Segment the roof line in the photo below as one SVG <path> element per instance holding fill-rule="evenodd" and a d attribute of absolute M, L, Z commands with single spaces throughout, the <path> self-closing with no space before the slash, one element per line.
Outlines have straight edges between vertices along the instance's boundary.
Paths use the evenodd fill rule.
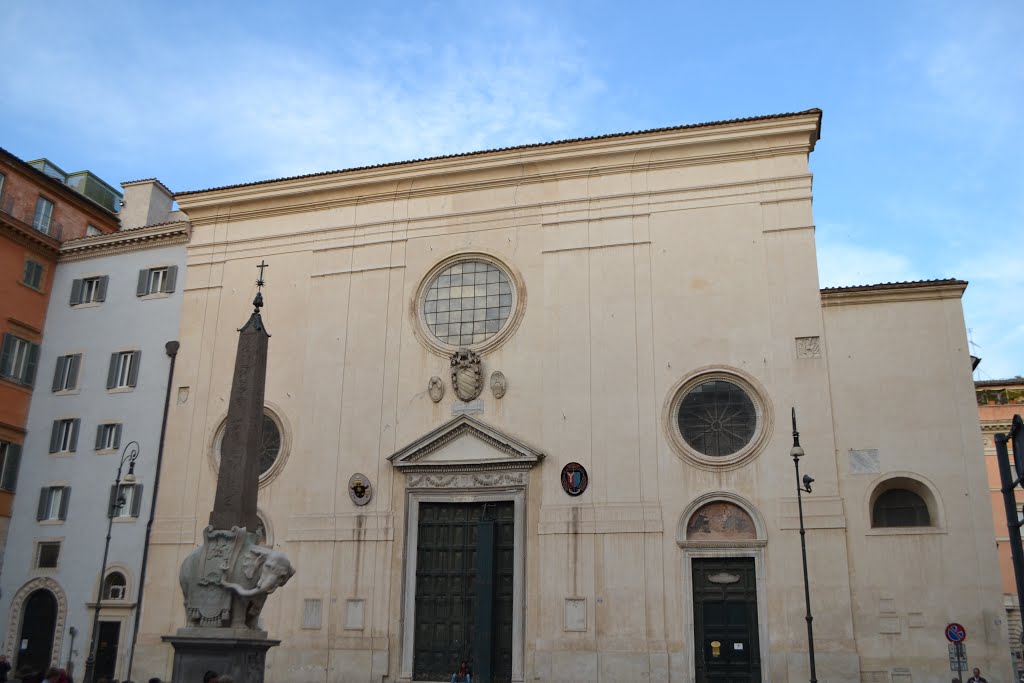
<path fill-rule="evenodd" d="M 823 288 L 819 291 L 829 294 L 834 293 L 868 291 L 875 290 L 898 289 L 907 289 L 951 285 L 968 285 L 967 281 L 954 278 L 948 278 L 946 279 L 937 279 L 913 281 L 888 282 L 884 283 L 861 285 L 834 287 Z"/>
<path fill-rule="evenodd" d="M 115 212 L 113 212 L 92 199 L 36 168 L 3 147 L 0 147 L 0 156 L 5 156 L 15 163 L 21 166 L 23 171 L 33 173 L 42 178 L 57 188 L 64 193 L 70 198 L 83 201 L 107 215 L 111 217 L 116 221 L 120 220 L 119 215 Z"/>
<path fill-rule="evenodd" d="M 555 146 L 590 141 L 610 139 L 698 128 L 785 118 L 815 114 L 819 116 L 815 139 L 820 138 L 820 130 L 822 109 L 812 108 L 802 111 L 749 117 L 682 125 L 567 139 L 538 143 L 534 143 L 445 155 L 377 164 L 256 181 L 219 186 L 205 189 L 178 192 L 173 196 L 180 197 L 237 188 L 255 186 L 279 182 L 384 168 L 448 159 L 452 159 L 484 155 L 493 153 Z"/>

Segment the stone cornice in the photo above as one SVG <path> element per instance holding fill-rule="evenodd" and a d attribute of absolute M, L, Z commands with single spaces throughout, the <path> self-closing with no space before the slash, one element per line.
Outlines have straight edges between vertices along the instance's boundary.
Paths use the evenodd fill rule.
<path fill-rule="evenodd" d="M 407 198 L 584 177 L 750 159 L 811 152 L 816 138 L 821 112 L 809 112 L 782 118 L 764 119 L 702 127 L 642 133 L 627 136 L 566 142 L 561 144 L 504 150 L 382 166 L 176 195 L 179 206 L 197 225 L 213 218 L 213 214 L 238 216 L 237 206 L 247 203 L 298 197 L 326 191 L 355 191 L 360 202 L 392 200 L 397 197 Z M 685 158 L 651 159 L 653 153 L 670 147 L 687 147 L 691 149 Z M 487 180 L 470 177 L 486 171 Z M 732 148 L 715 146 L 739 143 Z"/>
<path fill-rule="evenodd" d="M 80 238 L 66 242 L 60 247 L 59 262 L 65 262 L 159 247 L 188 242 L 191 234 L 191 225 L 187 220 L 116 232 Z"/>
<path fill-rule="evenodd" d="M 960 299 L 969 283 L 959 280 L 945 280 L 932 283 L 894 283 L 861 288 L 826 289 L 821 291 L 822 307 L 863 304 L 887 303 L 913 301 L 951 299 Z"/>

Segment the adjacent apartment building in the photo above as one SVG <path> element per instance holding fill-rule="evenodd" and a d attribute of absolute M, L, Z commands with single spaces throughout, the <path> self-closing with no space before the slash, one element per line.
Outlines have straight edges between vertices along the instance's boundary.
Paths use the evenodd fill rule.
<path fill-rule="evenodd" d="M 171 192 L 155 179 L 122 184 L 126 195 L 120 231 L 68 240 L 53 250 L 57 268 L 48 281 L 49 300 L 46 333 L 34 338 L 35 388 L 21 449 L 19 491 L 9 535 L 10 552 L 0 580 L 0 613 L 4 619 L 3 652 L 10 653 L 17 667 L 43 668 L 55 662 L 81 674 L 90 646 L 94 614 L 99 609 L 95 677 L 125 678 L 138 607 L 148 522 L 153 499 L 170 370 L 177 347 L 185 250 L 191 226 L 172 211 Z M 112 526 L 108 561 L 101 571 L 107 522 Z M 114 480 L 122 463 L 122 485 L 114 489 Z"/>
<path fill-rule="evenodd" d="M 1007 522 L 994 439 L 996 434 L 1009 432 L 1013 415 L 1024 414 L 1024 377 L 1013 378 L 979 381 L 975 382 L 978 410 L 985 452 L 985 463 L 991 495 L 1003 596 L 1009 633 L 1009 645 L 1018 677 L 1024 669 L 1024 659 L 1022 655 L 1022 642 L 1024 638 L 1007 527 Z M 1024 489 L 1018 487 L 1015 492 L 1018 514 L 1024 519 Z"/>
<path fill-rule="evenodd" d="M 92 234 L 113 233 L 119 228 L 118 211 L 120 192 L 101 193 L 108 186 L 86 170 L 73 175 L 74 186 L 68 184 L 69 176 L 45 159 L 27 163 L 0 148 L 0 572 L 3 568 L 6 541 L 26 436 L 26 422 L 31 398 L 39 376 L 40 349 L 49 298 L 53 290 L 55 268 L 62 242 Z M 79 192 L 87 187 L 92 197 Z"/>

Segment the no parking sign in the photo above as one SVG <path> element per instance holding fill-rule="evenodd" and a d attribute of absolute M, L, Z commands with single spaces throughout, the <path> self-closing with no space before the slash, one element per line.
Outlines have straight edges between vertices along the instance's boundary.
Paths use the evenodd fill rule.
<path fill-rule="evenodd" d="M 956 643 L 963 642 L 966 638 L 966 631 L 962 625 L 954 622 L 947 625 L 945 630 L 945 634 L 948 641 L 952 643 Z"/>

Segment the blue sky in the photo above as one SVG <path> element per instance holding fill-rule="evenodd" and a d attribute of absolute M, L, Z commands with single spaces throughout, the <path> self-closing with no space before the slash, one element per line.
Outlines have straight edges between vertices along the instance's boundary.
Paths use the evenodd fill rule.
<path fill-rule="evenodd" d="M 67 171 L 88 168 L 112 183 L 155 176 L 176 191 L 494 147 L 820 107 L 824 112 L 822 139 L 812 157 L 821 286 L 949 277 L 971 281 L 963 304 L 976 355 L 984 357 L 977 379 L 1024 375 L 1024 258 L 1024 4 L 1018 1 L 806 3 L 723 2 L 373 3 L 83 2 L 6 0 L 0 27 L 8 67 L 0 71 L 0 145 L 27 160 L 45 155 Z"/>

